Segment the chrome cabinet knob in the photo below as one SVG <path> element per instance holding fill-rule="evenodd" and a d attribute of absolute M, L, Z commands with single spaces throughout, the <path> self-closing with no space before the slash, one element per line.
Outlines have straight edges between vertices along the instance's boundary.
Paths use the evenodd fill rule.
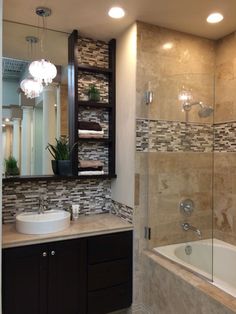
<path fill-rule="evenodd" d="M 55 251 L 53 251 L 55 250 L 51 251 L 51 255 L 54 256 L 55 255 Z"/>
<path fill-rule="evenodd" d="M 43 252 L 42 255 L 44 257 L 48 256 L 47 255 L 47 252 Z"/>

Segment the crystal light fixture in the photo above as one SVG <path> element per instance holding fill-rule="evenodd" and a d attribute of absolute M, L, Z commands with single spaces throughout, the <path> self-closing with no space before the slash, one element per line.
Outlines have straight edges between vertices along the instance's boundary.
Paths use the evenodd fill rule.
<path fill-rule="evenodd" d="M 23 79 L 25 80 L 21 81 L 20 86 L 23 91 L 25 94 L 27 98 L 31 98 L 39 97 L 40 94 L 43 90 L 43 86 L 39 81 L 32 79 Z"/>
<path fill-rule="evenodd" d="M 54 64 L 53 65 L 50 61 L 43 59 L 39 60 L 37 60 L 32 62 L 29 67 L 29 71 L 30 73 L 34 78 L 36 80 L 43 84 L 47 85 L 52 82 L 53 79 L 55 78 L 57 74 L 57 70 Z M 45 32 L 45 18 L 51 15 L 51 9 L 43 7 L 40 7 L 36 8 L 36 14 L 41 17 L 42 17 L 43 21 L 43 29 Z"/>
<path fill-rule="evenodd" d="M 30 64 L 29 69 L 30 74 L 34 77 L 34 79 L 38 81 L 47 85 L 52 82 L 52 80 L 56 77 L 57 73 L 57 69 L 56 69 L 55 65 L 48 61 L 43 59 L 35 61 L 34 61 Z"/>
<path fill-rule="evenodd" d="M 34 98 L 39 96 L 43 89 L 43 87 L 41 83 L 35 80 L 31 77 L 25 78 L 25 79 L 21 81 L 20 86 L 22 90 L 25 94 L 27 98 Z M 30 52 L 30 59 L 32 58 L 33 50 L 33 45 L 34 45 L 38 43 L 38 38 L 33 36 L 28 36 L 25 38 L 29 46 L 28 49 Z"/>

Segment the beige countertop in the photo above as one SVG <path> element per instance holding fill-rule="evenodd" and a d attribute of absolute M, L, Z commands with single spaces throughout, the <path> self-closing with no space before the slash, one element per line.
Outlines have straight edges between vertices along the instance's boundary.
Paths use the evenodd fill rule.
<path fill-rule="evenodd" d="M 3 232 L 2 239 L 2 247 L 5 248 L 36 244 L 56 241 L 79 238 L 84 237 L 103 234 L 126 231 L 133 229 L 133 225 L 112 214 L 97 214 L 99 215 L 84 216 L 80 217 L 77 222 L 71 222 L 70 227 L 62 231 L 55 233 L 40 235 L 32 235 L 22 234 L 16 231 L 15 224 L 9 224 L 3 225 L 2 232 Z"/>

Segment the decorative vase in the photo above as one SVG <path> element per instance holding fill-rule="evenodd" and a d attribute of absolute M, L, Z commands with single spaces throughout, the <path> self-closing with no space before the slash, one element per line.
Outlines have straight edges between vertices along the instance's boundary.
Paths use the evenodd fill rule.
<path fill-rule="evenodd" d="M 58 160 L 58 174 L 61 176 L 72 176 L 73 174 L 72 164 L 71 160 Z"/>
<path fill-rule="evenodd" d="M 52 169 L 54 174 L 57 175 L 58 175 L 58 161 L 56 160 L 51 160 Z"/>

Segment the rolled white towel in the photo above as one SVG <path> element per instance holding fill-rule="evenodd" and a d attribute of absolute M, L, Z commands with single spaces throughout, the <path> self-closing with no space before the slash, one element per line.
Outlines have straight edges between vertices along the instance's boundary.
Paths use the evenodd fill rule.
<path fill-rule="evenodd" d="M 104 171 L 102 170 L 100 171 L 82 171 L 78 172 L 78 174 L 79 176 L 84 175 L 104 175 Z"/>
<path fill-rule="evenodd" d="M 81 134 L 89 134 L 94 135 L 92 134 L 97 135 L 104 135 L 104 131 L 99 131 L 85 130 L 80 130 L 79 128 L 78 133 Z"/>

